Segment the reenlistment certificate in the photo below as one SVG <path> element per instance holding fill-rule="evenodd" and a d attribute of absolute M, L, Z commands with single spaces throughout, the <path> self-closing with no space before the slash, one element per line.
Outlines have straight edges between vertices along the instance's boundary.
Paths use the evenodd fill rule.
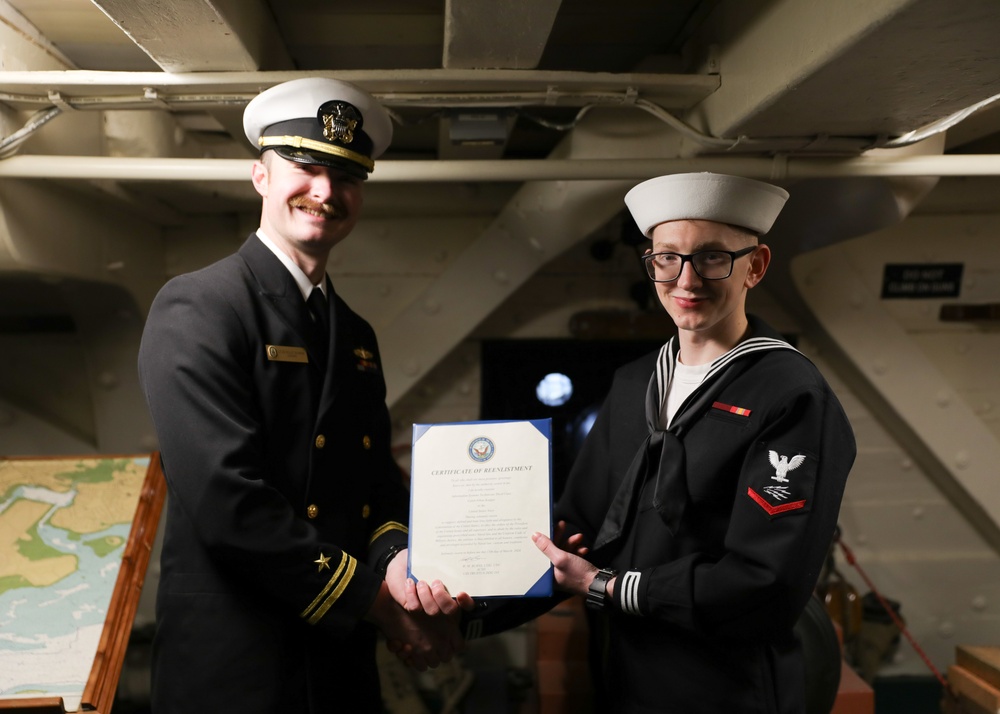
<path fill-rule="evenodd" d="M 451 593 L 466 592 L 475 597 L 544 596 L 552 595 L 552 573 L 550 561 L 537 549 L 530 537 L 535 531 L 551 535 L 552 517 L 551 459 L 551 419 L 527 421 L 488 421 L 442 424 L 414 424 L 411 465 L 409 547 L 409 571 L 412 578 L 426 581 L 441 580 Z"/>

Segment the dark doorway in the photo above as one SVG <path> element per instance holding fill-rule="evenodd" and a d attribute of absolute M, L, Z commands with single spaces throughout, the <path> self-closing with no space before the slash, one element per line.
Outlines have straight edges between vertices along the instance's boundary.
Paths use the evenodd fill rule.
<path fill-rule="evenodd" d="M 558 499 L 570 469 L 585 436 L 611 385 L 614 372 L 618 367 L 660 347 L 663 342 L 648 340 L 602 340 L 547 339 L 543 340 L 496 340 L 482 342 L 482 374 L 481 419 L 487 420 L 552 418 L 553 480 L 553 498 Z"/>

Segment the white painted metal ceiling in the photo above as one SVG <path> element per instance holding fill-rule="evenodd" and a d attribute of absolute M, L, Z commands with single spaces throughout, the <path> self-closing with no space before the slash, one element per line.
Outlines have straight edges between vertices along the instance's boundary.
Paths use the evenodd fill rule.
<path fill-rule="evenodd" d="M 366 193 L 366 220 L 452 218 L 481 226 L 463 237 L 465 250 L 407 303 L 386 311 L 382 321 L 387 353 L 404 352 L 410 360 L 387 372 L 391 399 L 405 392 L 541 266 L 616 216 L 628 185 L 656 173 L 706 168 L 799 183 L 797 215 L 810 217 L 818 241 L 831 242 L 904 216 L 940 175 L 981 176 L 962 191 L 963 208 L 974 211 L 994 198 L 1000 111 L 991 100 L 1000 93 L 1000 10 L 994 0 L 622 0 L 612 4 L 590 0 L 374 0 L 356 4 L 308 0 L 0 0 L 0 142 L 0 178 L 44 177 L 69 196 L 98 197 L 172 235 L 215 231 L 219 219 L 250 228 L 259 202 L 245 178 L 253 154 L 241 131 L 241 108 L 257 90 L 291 77 L 322 74 L 356 81 L 380 97 L 397 119 L 393 144 L 378 165 Z M 63 269 L 57 249 L 26 230 L 7 252 L 46 252 L 49 271 Z M 478 296 L 459 317 L 443 320 L 431 307 L 471 288 Z M 892 175 L 903 178 L 865 184 L 867 197 L 852 216 L 843 197 L 857 197 L 856 177 Z M 79 240 L 110 230 L 106 213 L 88 215 L 83 207 L 74 223 L 94 222 Z M 469 285 L 464 272 L 485 262 L 494 281 Z M 809 204 L 808 177 L 825 179 L 818 205 Z M 141 306 L 155 285 L 136 289 Z M 405 275 L 406 264 L 379 268 Z M 417 248 L 436 250 L 428 234 Z M 410 338 L 423 337 L 415 354 Z"/>
<path fill-rule="evenodd" d="M 0 98 L 21 112 L 50 106 L 68 113 L 126 106 L 165 113 L 184 136 L 185 149 L 135 139 L 131 148 L 141 156 L 250 157 L 250 150 L 238 129 L 242 104 L 260 88 L 294 75 L 322 73 L 354 79 L 385 99 L 398 118 L 395 139 L 386 161 L 461 159 L 545 159 L 572 129 L 582 106 L 644 107 L 694 127 L 680 152 L 684 156 L 745 154 L 795 156 L 853 155 L 883 145 L 1000 93 L 996 36 L 1000 13 L 990 0 L 890 0 L 826 3 L 792 0 L 722 2 L 718 0 L 626 0 L 610 5 L 589 0 L 500 3 L 489 0 L 385 0 L 353 5 L 309 0 L 5 0 L 0 6 L 6 24 L 42 51 L 45 60 L 20 63 L 15 51 L 4 59 Z M 455 142 L 457 118 L 482 118 L 489 112 L 510 135 L 488 147 Z M 994 133 L 989 106 L 951 134 L 950 150 L 981 153 L 976 142 Z M 128 147 L 92 148 L 83 140 L 80 154 L 129 156 Z M 621 111 L 601 118 L 611 134 L 624 122 Z M 23 154 L 52 153 L 41 138 L 24 148 Z M 60 132 L 61 116 L 38 134 Z"/>

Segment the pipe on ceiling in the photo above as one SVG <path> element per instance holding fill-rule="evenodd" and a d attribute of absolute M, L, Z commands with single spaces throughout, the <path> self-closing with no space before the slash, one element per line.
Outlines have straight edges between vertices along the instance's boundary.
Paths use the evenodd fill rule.
<path fill-rule="evenodd" d="M 1000 176 L 1000 155 L 931 155 L 927 156 L 869 157 L 828 159 L 788 157 L 702 157 L 690 159 L 636 159 L 448 160 L 378 161 L 370 180 L 376 182 L 502 182 L 596 180 L 638 180 L 670 173 L 708 171 L 733 174 L 774 181 L 814 178 L 844 177 L 959 176 Z M 0 160 L 0 177 L 11 178 L 90 180 L 218 182 L 249 180 L 252 160 L 224 159 L 137 158 L 21 155 Z"/>

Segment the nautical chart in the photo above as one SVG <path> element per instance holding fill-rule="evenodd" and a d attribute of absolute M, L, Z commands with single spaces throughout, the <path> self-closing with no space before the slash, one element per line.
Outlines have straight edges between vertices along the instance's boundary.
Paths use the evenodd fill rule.
<path fill-rule="evenodd" d="M 67 711 L 76 711 L 91 671 L 150 458 L 125 458 L 0 460 L 0 699 L 61 696 Z"/>

